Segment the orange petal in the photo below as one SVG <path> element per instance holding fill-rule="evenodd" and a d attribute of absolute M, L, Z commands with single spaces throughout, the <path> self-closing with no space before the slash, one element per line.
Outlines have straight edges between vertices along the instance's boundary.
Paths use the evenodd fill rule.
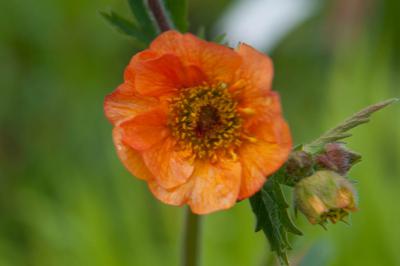
<path fill-rule="evenodd" d="M 171 54 L 163 54 L 165 55 L 138 63 L 135 67 L 135 87 L 140 94 L 148 96 L 159 96 L 175 92 L 183 87 L 184 75 L 184 69 L 178 57 Z"/>
<path fill-rule="evenodd" d="M 191 155 L 186 152 L 177 149 L 174 139 L 170 137 L 143 152 L 143 158 L 150 171 L 154 176 L 158 184 L 163 187 L 169 189 L 185 183 L 193 172 L 194 167 L 192 162 L 187 158 Z"/>
<path fill-rule="evenodd" d="M 172 53 L 179 57 L 181 61 L 185 66 L 190 65 L 198 66 L 205 74 L 208 78 L 210 82 L 230 82 L 235 72 L 241 64 L 241 58 L 236 52 L 226 46 L 220 45 L 202 40 L 191 34 L 182 34 L 175 31 L 169 31 L 162 34 L 153 41 L 150 47 L 150 49 L 163 54 L 168 53 Z"/>
<path fill-rule="evenodd" d="M 271 87 L 273 76 L 273 67 L 272 60 L 266 55 L 258 51 L 247 44 L 241 43 L 236 49 L 237 53 L 242 57 L 243 61 L 242 65 L 238 72 L 239 72 L 239 78 L 245 80 L 249 83 L 252 88 L 259 90 L 263 93 L 268 92 Z"/>
<path fill-rule="evenodd" d="M 239 155 L 242 166 L 242 181 L 239 195 L 239 199 L 247 198 L 251 196 L 259 190 L 267 179 L 267 177 L 280 168 L 286 161 L 291 150 L 292 143 L 289 128 L 287 124 L 281 116 L 277 116 L 273 120 L 269 121 L 265 120 L 264 123 L 255 124 L 251 130 L 251 136 L 257 139 L 255 143 L 245 142 L 240 148 Z"/>
<path fill-rule="evenodd" d="M 194 65 L 183 65 L 178 57 L 171 53 L 169 54 L 161 54 L 148 49 L 136 54 L 131 60 L 125 71 L 125 82 L 134 84 L 137 89 L 142 95 L 153 96 L 160 96 L 177 90 L 181 88 L 192 87 L 200 84 L 207 80 L 205 75 L 200 68 Z"/>
<path fill-rule="evenodd" d="M 225 160 L 220 160 L 217 164 L 211 164 L 210 162 L 204 161 L 197 162 L 194 173 L 191 178 L 194 183 L 192 192 L 188 203 L 194 213 L 201 214 L 205 214 L 219 210 L 227 209 L 233 206 L 236 202 L 240 186 L 241 168 L 239 161 Z"/>
<path fill-rule="evenodd" d="M 188 200 L 192 191 L 193 185 L 193 180 L 189 178 L 188 182 L 185 183 L 176 187 L 169 189 L 167 189 L 159 185 L 156 180 L 152 179 L 148 183 L 149 188 L 155 197 L 164 203 L 176 206 L 180 206 L 186 203 Z"/>
<path fill-rule="evenodd" d="M 123 143 L 122 138 L 122 129 L 116 126 L 113 130 L 113 138 L 117 153 L 119 158 L 131 174 L 140 179 L 147 180 L 153 179 L 151 174 L 144 163 L 144 162 L 140 153 Z"/>
<path fill-rule="evenodd" d="M 220 210 L 227 209 L 233 206 L 236 202 L 239 190 L 240 183 L 241 167 L 239 162 L 229 161 L 221 161 L 215 165 L 205 161 L 197 161 L 193 174 L 187 182 L 174 188 L 166 189 L 159 185 L 155 180 L 148 183 L 153 194 L 161 201 L 168 204 L 179 206 L 186 203 L 190 205 L 192 212 L 199 214 L 205 214 Z"/>
<path fill-rule="evenodd" d="M 282 116 L 282 112 L 281 107 L 280 98 L 278 93 L 273 91 L 269 91 L 267 95 L 262 96 L 254 98 L 252 102 L 247 102 L 249 103 L 239 105 L 239 110 L 242 108 L 247 108 L 253 110 L 256 115 L 251 115 L 247 117 L 244 122 L 244 127 L 246 130 L 251 127 L 258 123 L 269 123 L 274 120 L 278 116 Z"/>
<path fill-rule="evenodd" d="M 137 65 L 141 63 L 141 62 L 145 62 L 152 59 L 159 57 L 159 54 L 154 51 L 152 51 L 148 49 L 145 50 L 137 53 L 131 58 L 131 59 L 128 65 L 125 69 L 124 76 L 124 80 L 129 83 L 134 83 Z"/>
<path fill-rule="evenodd" d="M 162 140 L 169 134 L 169 130 L 167 126 L 167 116 L 165 112 L 160 108 L 156 108 L 148 112 L 138 115 L 132 119 L 124 122 L 119 125 L 122 130 L 122 135 L 124 142 L 131 146 L 133 148 L 140 151 L 148 149 Z"/>
<path fill-rule="evenodd" d="M 187 65 L 189 66 L 184 66 L 184 78 L 182 82 L 184 88 L 188 88 L 196 86 L 208 81 L 207 77 L 206 76 L 202 70 L 198 67 L 194 65 Z"/>
<path fill-rule="evenodd" d="M 138 95 L 131 84 L 125 83 L 118 87 L 115 91 L 105 97 L 104 106 L 105 115 L 109 120 L 112 124 L 117 125 L 124 121 L 132 118 L 138 114 L 149 110 L 155 106 L 158 103 L 155 99 Z"/>
<path fill-rule="evenodd" d="M 274 113 L 276 114 L 272 117 L 271 113 L 264 116 L 264 120 L 250 128 L 249 129 L 250 134 L 253 134 L 257 138 L 269 142 L 277 143 L 281 145 L 290 146 L 286 148 L 291 148 L 292 141 L 291 138 L 290 130 L 288 125 L 284 119 L 281 114 Z"/>

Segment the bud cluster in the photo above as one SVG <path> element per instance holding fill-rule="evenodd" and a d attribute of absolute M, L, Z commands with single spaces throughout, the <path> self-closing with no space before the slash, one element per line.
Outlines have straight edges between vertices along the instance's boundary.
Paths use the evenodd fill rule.
<path fill-rule="evenodd" d="M 357 210 L 357 194 L 352 184 L 346 177 L 346 175 L 353 165 L 361 160 L 361 156 L 349 150 L 341 143 L 327 143 L 320 153 L 312 154 L 302 150 L 294 151 L 288 160 L 285 171 L 286 175 L 290 181 L 288 184 L 294 186 L 294 196 L 296 207 L 299 210 L 306 216 L 310 223 L 324 225 L 328 221 L 335 223 L 344 219 L 349 213 Z"/>

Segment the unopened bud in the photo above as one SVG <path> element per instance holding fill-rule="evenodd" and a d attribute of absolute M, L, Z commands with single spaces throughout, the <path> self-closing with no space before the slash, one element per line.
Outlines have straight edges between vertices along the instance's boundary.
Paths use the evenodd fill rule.
<path fill-rule="evenodd" d="M 320 168 L 334 171 L 344 176 L 350 169 L 353 165 L 361 160 L 361 155 L 358 154 L 347 149 L 343 144 L 339 143 L 330 143 L 325 145 L 324 152 L 318 155 L 315 159 L 317 164 Z"/>
<path fill-rule="evenodd" d="M 301 180 L 296 184 L 294 192 L 296 207 L 298 209 L 306 216 L 310 223 L 323 225 L 325 223 L 329 220 L 333 223 L 340 221 L 350 213 L 357 210 L 356 196 L 356 192 L 351 183 L 344 177 L 332 171 L 325 170 L 321 170 L 312 175 Z"/>
<path fill-rule="evenodd" d="M 302 178 L 311 175 L 311 174 L 313 170 L 313 160 L 312 156 L 308 153 L 304 151 L 293 151 L 290 155 L 288 160 L 286 164 L 286 173 L 290 176 L 296 180 L 293 181 L 297 182 Z"/>

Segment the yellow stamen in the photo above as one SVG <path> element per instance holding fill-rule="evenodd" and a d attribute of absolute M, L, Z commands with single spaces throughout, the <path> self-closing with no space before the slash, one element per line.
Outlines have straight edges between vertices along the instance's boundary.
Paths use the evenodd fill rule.
<path fill-rule="evenodd" d="M 230 156 L 231 154 L 231 158 L 233 161 L 237 161 L 238 157 L 236 153 L 231 149 L 229 151 Z"/>
<path fill-rule="evenodd" d="M 239 108 L 238 110 L 239 112 L 244 114 L 247 115 L 254 115 L 256 113 L 255 109 L 247 107 L 245 108 Z"/>
<path fill-rule="evenodd" d="M 254 137 L 249 136 L 247 135 L 243 135 L 242 138 L 252 143 L 256 143 L 257 141 L 258 140 Z"/>
<path fill-rule="evenodd" d="M 247 83 L 245 80 L 241 79 L 240 79 L 234 83 L 231 87 L 232 90 L 240 89 L 245 87 Z"/>
<path fill-rule="evenodd" d="M 183 149 L 191 150 L 193 155 L 197 158 L 207 158 L 215 162 L 220 154 L 229 154 L 229 152 L 219 152 L 231 147 L 238 147 L 242 141 L 238 140 L 241 136 L 242 121 L 237 110 L 237 103 L 232 99 L 231 95 L 228 91 L 228 85 L 224 83 L 220 83 L 216 85 L 211 85 L 203 84 L 199 86 L 191 88 L 183 89 L 179 95 L 170 101 L 170 115 L 168 123 L 173 135 L 178 141 Z"/>

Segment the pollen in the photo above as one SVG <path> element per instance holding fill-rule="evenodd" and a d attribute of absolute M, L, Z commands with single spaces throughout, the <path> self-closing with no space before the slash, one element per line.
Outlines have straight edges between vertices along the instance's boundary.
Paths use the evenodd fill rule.
<path fill-rule="evenodd" d="M 215 161 L 222 156 L 227 156 L 236 158 L 234 151 L 240 144 L 242 120 L 237 109 L 237 103 L 228 92 L 226 83 L 221 83 L 216 85 L 203 84 L 199 86 L 184 89 L 175 97 L 170 102 L 170 115 L 168 123 L 173 135 L 177 140 L 179 148 L 185 150 L 189 150 L 192 156 L 199 159 L 208 159 Z"/>

